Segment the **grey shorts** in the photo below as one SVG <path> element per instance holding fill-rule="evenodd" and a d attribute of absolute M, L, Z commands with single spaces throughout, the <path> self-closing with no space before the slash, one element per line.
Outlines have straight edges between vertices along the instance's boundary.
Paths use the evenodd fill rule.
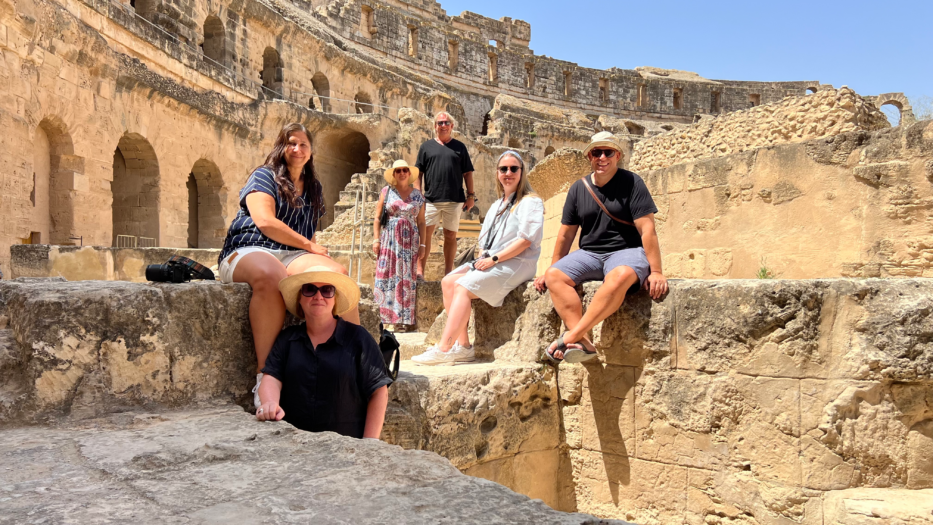
<path fill-rule="evenodd" d="M 632 293 L 638 290 L 650 273 L 650 267 L 643 247 L 638 247 L 602 254 L 586 251 L 581 249 L 570 253 L 551 266 L 566 274 L 577 285 L 587 281 L 602 281 L 607 273 L 620 266 L 629 266 L 636 274 L 639 280 L 626 293 Z"/>

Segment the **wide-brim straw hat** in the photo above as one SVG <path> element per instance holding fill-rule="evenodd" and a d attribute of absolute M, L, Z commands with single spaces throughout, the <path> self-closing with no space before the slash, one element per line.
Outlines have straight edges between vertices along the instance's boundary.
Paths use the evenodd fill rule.
<path fill-rule="evenodd" d="M 624 155 L 624 150 L 620 139 L 609 131 L 602 131 L 592 136 L 590 143 L 586 147 L 583 155 L 588 156 L 590 151 L 595 148 L 610 148 L 615 150 Z"/>
<path fill-rule="evenodd" d="M 409 166 L 405 160 L 401 159 L 395 161 L 392 166 L 384 171 L 384 179 L 391 185 L 396 185 L 396 181 L 394 175 L 394 170 L 398 168 L 409 168 L 411 173 L 411 177 L 416 178 L 418 177 L 420 172 L 417 167 Z"/>
<path fill-rule="evenodd" d="M 313 266 L 304 271 L 281 280 L 278 286 L 287 308 L 293 315 L 298 316 L 297 309 L 299 300 L 300 288 L 307 283 L 327 283 L 336 287 L 334 315 L 342 315 L 358 306 L 360 298 L 360 290 L 357 284 L 349 277 L 324 266 Z"/>

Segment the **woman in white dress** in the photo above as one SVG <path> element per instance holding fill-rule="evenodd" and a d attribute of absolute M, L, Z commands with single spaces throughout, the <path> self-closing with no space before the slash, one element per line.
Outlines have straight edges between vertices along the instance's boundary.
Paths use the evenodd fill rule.
<path fill-rule="evenodd" d="M 479 237 L 480 257 L 455 269 L 442 280 L 444 304 L 448 317 L 440 341 L 425 352 L 412 358 L 415 363 L 426 365 L 451 365 L 461 362 L 470 362 L 475 359 L 473 347 L 469 341 L 467 328 L 471 313 L 471 300 L 480 298 L 495 307 L 501 306 L 505 296 L 518 286 L 534 278 L 543 235 L 544 209 L 543 201 L 534 193 L 528 181 L 523 160 L 515 151 L 507 151 L 499 157 L 497 165 L 497 192 L 500 198 L 489 208 Z"/>

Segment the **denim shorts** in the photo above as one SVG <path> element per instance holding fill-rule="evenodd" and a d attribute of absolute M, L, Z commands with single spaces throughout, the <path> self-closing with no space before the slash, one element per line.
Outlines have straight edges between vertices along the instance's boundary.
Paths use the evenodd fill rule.
<path fill-rule="evenodd" d="M 620 266 L 629 266 L 636 274 L 639 280 L 626 293 L 632 293 L 638 290 L 645 281 L 650 273 L 650 267 L 643 247 L 638 247 L 602 254 L 586 251 L 582 249 L 572 252 L 551 266 L 566 274 L 577 285 L 587 281 L 600 281 L 613 269 Z"/>

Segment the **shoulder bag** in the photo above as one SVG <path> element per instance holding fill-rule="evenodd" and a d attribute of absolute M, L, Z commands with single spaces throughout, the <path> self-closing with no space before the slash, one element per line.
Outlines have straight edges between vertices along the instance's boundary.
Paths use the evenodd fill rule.
<path fill-rule="evenodd" d="M 635 227 L 634 223 L 627 221 L 619 219 L 612 215 L 601 201 L 596 195 L 588 179 L 589 176 L 587 176 L 582 179 L 584 185 L 591 196 L 605 214 L 615 221 L 630 226 Z"/>

